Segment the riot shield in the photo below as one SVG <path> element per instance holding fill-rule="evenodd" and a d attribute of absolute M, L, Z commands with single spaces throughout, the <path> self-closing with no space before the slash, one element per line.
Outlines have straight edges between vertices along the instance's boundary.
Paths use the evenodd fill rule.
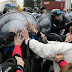
<path fill-rule="evenodd" d="M 35 24 L 35 27 L 38 31 L 38 26 L 36 18 L 30 13 L 28 12 L 26 12 L 22 11 L 24 12 L 20 12 L 27 17 L 28 22 L 32 23 L 30 24 Z M 34 35 L 35 34 L 29 31 L 31 30 L 28 30 L 30 36 Z"/>
<path fill-rule="evenodd" d="M 0 17 L 0 33 L 3 37 L 4 36 L 8 33 L 10 32 L 10 28 L 12 27 L 16 28 L 18 33 L 21 32 L 22 28 L 24 27 L 28 28 L 28 22 L 31 22 L 33 25 L 33 22 L 36 26 L 37 23 L 33 16 L 29 14 L 25 14 L 18 12 L 12 12 L 8 13 Z M 14 44 L 10 43 L 11 44 L 13 45 Z M 29 32 L 31 35 L 30 31 Z M 7 44 L 6 43 L 6 45 L 7 45 Z M 9 44 L 8 45 L 9 47 Z"/>
<path fill-rule="evenodd" d="M 0 30 L 1 28 L 0 33 L 3 33 L 4 34 L 9 32 L 11 27 L 13 26 L 14 27 L 18 30 L 19 33 L 23 27 L 27 27 L 28 22 L 26 17 L 22 14 L 18 12 L 12 12 L 8 13 L 4 15 L 1 17 L 0 18 Z"/>
<path fill-rule="evenodd" d="M 50 14 L 46 13 L 42 14 L 38 19 L 38 25 L 39 31 L 45 34 L 49 33 L 51 29 L 51 18 Z"/>

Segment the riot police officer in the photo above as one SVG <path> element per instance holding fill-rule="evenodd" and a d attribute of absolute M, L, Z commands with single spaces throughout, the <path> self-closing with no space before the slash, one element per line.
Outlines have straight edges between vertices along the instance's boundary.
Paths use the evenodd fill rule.
<path fill-rule="evenodd" d="M 58 9 L 53 9 L 51 12 L 51 33 L 53 33 L 60 34 L 63 29 L 66 29 L 66 24 L 65 26 L 66 18 L 65 19 L 64 15 L 62 15 L 60 10 Z"/>
<path fill-rule="evenodd" d="M 66 24 L 66 19 L 65 15 L 63 14 L 62 13 L 59 9 L 53 9 L 51 12 L 51 14 L 47 13 L 43 13 L 38 19 L 39 24 L 38 24 L 40 31 L 41 32 L 45 34 L 52 33 L 60 34 L 61 35 L 66 34 L 68 29 L 70 25 L 71 24 L 67 25 L 69 24 Z M 67 21 L 68 23 L 70 20 Z"/>
<path fill-rule="evenodd" d="M 11 3 L 6 3 L 4 6 L 3 14 L 7 13 L 8 12 L 13 12 L 17 10 L 15 9 L 17 9 L 15 5 Z"/>
<path fill-rule="evenodd" d="M 41 7 L 41 9 L 40 9 L 42 14 L 45 13 L 47 13 L 46 7 Z"/>

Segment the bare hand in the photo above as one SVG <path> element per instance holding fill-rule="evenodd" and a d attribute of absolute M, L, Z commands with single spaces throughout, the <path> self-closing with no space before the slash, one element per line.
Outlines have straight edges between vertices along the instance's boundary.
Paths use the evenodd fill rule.
<path fill-rule="evenodd" d="M 17 29 L 16 29 L 13 27 L 11 27 L 10 30 L 10 32 L 14 32 L 16 34 L 17 33 Z"/>
<path fill-rule="evenodd" d="M 41 34 L 41 35 L 42 40 L 45 44 L 47 40 L 47 38 L 43 33 L 39 33 Z"/>
<path fill-rule="evenodd" d="M 17 37 L 14 37 L 14 44 L 17 45 L 21 46 L 22 42 L 23 44 L 24 38 L 21 40 L 21 34 L 20 32 L 20 36 L 18 32 Z"/>
<path fill-rule="evenodd" d="M 17 65 L 19 65 L 23 67 L 24 69 L 24 60 L 23 62 L 22 58 L 15 56 L 15 57 L 17 61 Z"/>
<path fill-rule="evenodd" d="M 64 60 L 64 55 L 62 54 L 58 54 L 54 56 L 55 61 L 58 62 L 61 60 Z"/>
<path fill-rule="evenodd" d="M 30 30 L 35 33 L 37 34 L 38 31 L 35 29 L 35 24 L 32 25 L 29 21 L 28 25 L 29 29 Z"/>
<path fill-rule="evenodd" d="M 22 30 L 22 35 L 25 40 L 26 40 L 30 37 L 29 36 L 27 29 L 24 27 Z"/>

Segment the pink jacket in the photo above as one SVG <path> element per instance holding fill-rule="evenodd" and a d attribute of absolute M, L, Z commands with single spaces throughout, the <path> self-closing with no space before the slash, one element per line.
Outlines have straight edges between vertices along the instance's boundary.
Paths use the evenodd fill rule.
<path fill-rule="evenodd" d="M 20 55 L 22 59 L 22 54 L 21 49 L 19 45 L 16 45 L 14 48 L 12 55 L 13 56 L 16 54 Z M 16 70 L 16 72 L 23 72 L 20 70 Z"/>
<path fill-rule="evenodd" d="M 67 62 L 63 61 L 62 60 L 59 64 L 60 68 L 61 68 L 67 64 L 69 64 Z"/>

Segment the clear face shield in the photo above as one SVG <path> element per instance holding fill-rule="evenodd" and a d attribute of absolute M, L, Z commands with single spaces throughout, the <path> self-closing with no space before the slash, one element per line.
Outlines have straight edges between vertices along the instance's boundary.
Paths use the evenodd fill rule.
<path fill-rule="evenodd" d="M 51 19 L 50 21 L 51 17 L 50 14 L 46 13 L 42 14 L 38 19 L 38 23 L 40 23 L 38 25 L 40 33 L 41 32 L 45 34 L 49 33 L 51 29 Z"/>

